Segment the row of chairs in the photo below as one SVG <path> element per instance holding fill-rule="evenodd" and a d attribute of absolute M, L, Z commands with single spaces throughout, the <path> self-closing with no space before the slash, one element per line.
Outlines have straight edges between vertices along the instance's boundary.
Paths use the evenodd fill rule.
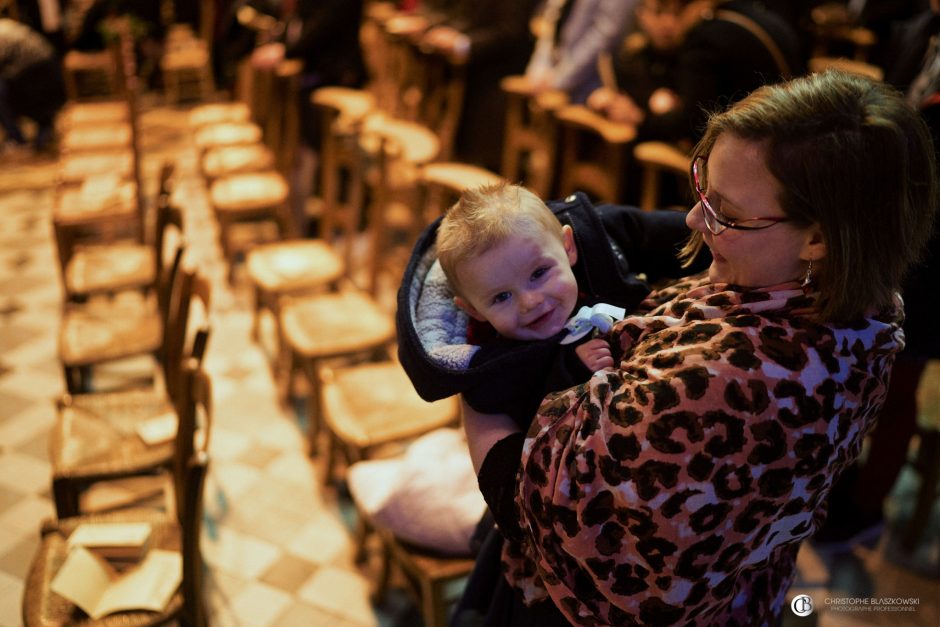
<path fill-rule="evenodd" d="M 169 174 L 173 168 L 165 165 L 156 206 L 159 244 L 151 252 L 158 264 L 155 286 L 113 283 L 100 293 L 90 293 L 86 302 L 68 302 L 63 312 L 60 354 L 72 391 L 58 399 L 56 420 L 49 436 L 52 488 L 58 521 L 43 525 L 41 543 L 31 565 L 23 605 L 23 618 L 26 625 L 75 620 L 83 613 L 49 588 L 68 551 L 67 535 L 84 522 L 151 522 L 155 547 L 183 552 L 183 584 L 161 615 L 167 619 L 177 617 L 185 624 L 206 624 L 201 598 L 202 563 L 198 544 L 203 486 L 211 421 L 211 386 L 201 367 L 209 335 L 210 288 L 207 280 L 185 266 L 181 211 L 169 205 Z M 159 367 L 148 385 L 98 392 L 87 379 L 76 387 L 74 369 L 96 367 L 132 356 L 154 354 Z M 151 625 L 153 613 L 121 613 L 121 621 Z M 104 257 L 110 243 L 83 244 Z M 85 351 L 79 359 L 72 338 L 83 340 Z M 114 242 L 113 253 L 126 250 L 128 243 Z M 166 432 L 151 439 L 145 434 L 152 429 Z M 156 507 L 143 510 L 137 505 L 154 502 Z"/>
<path fill-rule="evenodd" d="M 324 455 L 324 483 L 330 485 L 339 479 L 340 460 L 349 466 L 435 429 L 455 425 L 459 417 L 455 398 L 430 404 L 420 399 L 395 357 L 395 328 L 389 305 L 383 301 L 392 276 L 396 282 L 403 264 L 395 250 L 409 250 L 420 229 L 464 188 L 498 180 L 497 175 L 463 164 L 444 161 L 442 146 L 448 141 L 421 120 L 400 118 L 393 110 L 381 107 L 375 91 L 324 86 L 311 95 L 321 127 L 318 236 L 311 238 L 284 236 L 284 230 L 272 229 L 280 237 L 275 242 L 257 237 L 244 252 L 244 275 L 255 294 L 255 337 L 262 340 L 265 319 L 272 320 L 276 344 L 273 366 L 285 402 L 290 399 L 302 374 L 307 392 L 309 452 Z M 407 544 L 364 520 L 362 529 L 376 532 L 384 565 L 397 564 L 415 586 L 429 625 L 445 624 L 446 583 L 467 575 L 472 559 L 447 557 Z M 246 181 L 241 196 L 250 188 L 261 189 L 257 162 L 246 159 L 238 172 L 215 177 L 209 172 L 207 157 L 214 148 L 201 150 L 202 170 L 222 236 L 228 217 L 218 204 L 218 190 L 234 181 Z M 261 125 L 261 132 L 229 145 L 229 151 L 257 151 L 260 143 L 279 145 L 277 134 Z M 198 137 L 214 126 L 206 121 L 208 111 L 222 111 L 217 105 L 193 109 L 190 119 Z M 231 281 L 242 275 L 233 267 L 241 262 L 241 251 L 227 256 Z M 263 219 L 276 224 L 278 213 L 273 204 Z M 377 594 L 383 594 L 388 577 L 379 576 Z M 360 533 L 356 540 L 364 548 L 371 534 Z M 285 73 L 276 70 L 274 86 Z M 244 214 L 245 221 L 260 217 Z"/>
<path fill-rule="evenodd" d="M 175 619 L 186 625 L 207 625 L 201 591 L 203 566 L 199 546 L 203 486 L 206 474 L 212 410 L 210 380 L 201 367 L 209 336 L 210 284 L 186 263 L 182 212 L 171 204 L 173 163 L 160 166 L 153 200 L 145 199 L 141 165 L 137 77 L 129 31 L 123 29 L 115 44 L 120 59 L 118 88 L 111 100 L 69 102 L 59 121 L 62 147 L 52 220 L 59 256 L 64 305 L 58 347 L 68 391 L 56 401 L 56 418 L 48 438 L 52 488 L 57 518 L 41 525 L 41 541 L 29 568 L 22 606 L 24 625 L 69 624 L 88 620 L 84 612 L 52 589 L 52 581 L 69 554 L 68 536 L 82 523 L 146 522 L 151 524 L 151 548 L 181 552 L 182 584 L 161 612 L 133 611 L 101 619 L 103 623 L 148 624 Z M 144 384 L 135 377 L 118 379 L 112 388 L 103 388 L 106 366 L 136 357 L 155 358 Z"/>

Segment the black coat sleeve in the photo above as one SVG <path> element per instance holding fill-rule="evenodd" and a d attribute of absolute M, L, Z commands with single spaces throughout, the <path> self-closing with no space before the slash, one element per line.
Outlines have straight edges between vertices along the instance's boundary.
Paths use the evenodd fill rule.
<path fill-rule="evenodd" d="M 683 267 L 678 257 L 678 252 L 692 233 L 685 221 L 686 213 L 668 210 L 647 212 L 635 207 L 623 205 L 600 205 L 596 209 L 609 236 L 624 256 L 631 272 L 644 273 L 650 282 L 673 278 L 679 278 L 693 274 L 706 268 L 710 260 L 706 252 L 700 255 L 690 267 Z"/>

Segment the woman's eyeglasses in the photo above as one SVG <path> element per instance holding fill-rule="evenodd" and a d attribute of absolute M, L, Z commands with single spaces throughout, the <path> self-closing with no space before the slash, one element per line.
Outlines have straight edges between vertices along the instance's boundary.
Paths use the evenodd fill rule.
<path fill-rule="evenodd" d="M 707 186 L 707 177 L 706 158 L 700 156 L 693 160 L 691 167 L 691 174 L 695 190 L 699 198 L 703 211 L 704 222 L 710 232 L 717 235 L 729 228 L 739 230 L 759 230 L 771 227 L 778 223 L 790 221 L 785 217 L 755 217 L 740 219 L 732 219 L 722 214 L 719 209 L 715 208 L 709 200 L 706 194 Z"/>

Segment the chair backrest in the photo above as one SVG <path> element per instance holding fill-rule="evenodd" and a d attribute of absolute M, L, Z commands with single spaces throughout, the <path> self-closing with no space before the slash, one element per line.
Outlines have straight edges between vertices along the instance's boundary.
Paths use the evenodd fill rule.
<path fill-rule="evenodd" d="M 174 447 L 173 472 L 177 514 L 182 525 L 186 524 L 185 516 L 190 510 L 187 504 L 189 496 L 188 469 L 193 457 L 202 454 L 208 454 L 209 436 L 211 432 L 213 416 L 213 400 L 211 380 L 198 359 L 190 358 L 185 361 L 182 369 L 180 398 L 177 404 L 178 424 Z M 209 329 L 201 329 L 198 334 L 203 336 L 202 344 L 208 340 Z"/>
<path fill-rule="evenodd" d="M 646 211 L 650 211 L 662 208 L 660 193 L 663 179 L 680 186 L 688 180 L 691 163 L 688 151 L 684 150 L 678 146 L 666 143 L 653 141 L 639 142 L 634 146 L 633 155 L 635 161 L 642 171 L 639 206 Z"/>
<path fill-rule="evenodd" d="M 296 59 L 285 59 L 274 68 L 262 70 L 258 69 L 253 70 L 256 105 L 255 119 L 263 131 L 263 142 L 275 156 L 275 168 L 284 175 L 288 175 L 292 167 L 299 141 L 300 111 L 300 79 L 303 67 L 302 62 Z"/>
<path fill-rule="evenodd" d="M 203 574 L 204 568 L 200 546 L 201 524 L 203 513 L 203 497 L 205 481 L 208 469 L 208 454 L 202 450 L 194 455 L 187 468 L 187 474 L 185 506 L 185 518 L 182 524 L 182 540 L 183 570 L 181 588 L 183 599 L 183 611 L 185 618 L 182 624 L 205 627 L 209 624 L 203 600 Z"/>
<path fill-rule="evenodd" d="M 525 75 L 505 76 L 500 83 L 501 90 L 507 95 L 506 120 L 501 167 L 501 173 L 508 180 L 521 182 L 542 198 L 555 197 L 556 170 L 558 150 L 558 131 L 554 112 L 568 104 L 569 99 L 566 92 L 559 90 L 551 90 L 534 95 Z"/>
<path fill-rule="evenodd" d="M 636 136 L 636 128 L 630 125 L 611 122 L 599 114 L 582 105 L 568 105 L 558 110 L 555 115 L 561 130 L 561 142 L 560 187 L 555 191 L 562 197 L 579 190 L 588 191 L 594 198 L 607 202 L 621 202 L 623 194 L 624 171 L 628 161 L 629 151 Z"/>
<path fill-rule="evenodd" d="M 418 86 L 420 96 L 414 120 L 428 127 L 437 135 L 440 144 L 439 157 L 442 161 L 452 159 L 458 127 L 460 123 L 466 86 L 466 65 L 455 63 L 445 55 L 437 52 L 418 51 L 416 61 L 420 84 Z"/>
<path fill-rule="evenodd" d="M 208 330 L 208 315 L 211 304 L 211 287 L 207 278 L 188 268 L 180 268 L 167 313 L 162 350 L 160 357 L 164 376 L 164 381 L 168 395 L 175 403 L 181 398 L 183 381 L 183 364 L 189 359 L 194 357 L 200 364 L 205 353 Z M 202 310 L 203 323 L 196 332 L 190 333 L 190 323 L 193 311 L 197 307 Z M 206 331 L 205 335 L 199 332 Z"/>

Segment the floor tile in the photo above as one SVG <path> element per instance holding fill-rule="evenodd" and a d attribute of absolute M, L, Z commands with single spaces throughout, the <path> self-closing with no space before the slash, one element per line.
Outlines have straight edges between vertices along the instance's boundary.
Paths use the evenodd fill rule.
<path fill-rule="evenodd" d="M 240 623 L 248 627 L 267 627 L 275 624 L 275 620 L 293 601 L 292 596 L 288 593 L 263 583 L 253 582 L 244 588 L 232 601 L 231 607 L 234 615 L 238 617 Z"/>
<path fill-rule="evenodd" d="M 21 614 L 22 604 L 22 597 L 24 590 L 24 585 L 22 579 L 8 574 L 4 572 L 0 572 L 0 627 L 20 627 L 22 624 Z"/>
<path fill-rule="evenodd" d="M 252 579 L 256 578 L 273 564 L 281 553 L 280 549 L 273 544 L 236 531 L 221 525 L 219 529 L 218 537 L 211 541 L 202 542 L 202 550 L 205 561 L 213 566 L 229 573 Z"/>
<path fill-rule="evenodd" d="M 32 494 L 39 493 L 49 485 L 51 468 L 48 462 L 44 462 L 26 454 L 4 449 L 0 454 L 0 484 L 24 494 Z"/>
<path fill-rule="evenodd" d="M 32 495 L 26 495 L 9 508 L 0 513 L 0 528 L 8 532 L 14 529 L 22 533 L 38 535 L 41 522 L 46 519 L 54 517 L 55 511 L 53 502 L 48 498 Z"/>
<path fill-rule="evenodd" d="M 308 523 L 297 533 L 292 537 L 287 539 L 286 550 L 290 553 L 318 564 L 327 565 L 347 564 L 351 563 L 354 549 L 350 533 L 336 515 L 328 512 L 320 512 L 312 516 L 312 522 Z"/>
<path fill-rule="evenodd" d="M 55 421 L 55 409 L 53 403 L 49 402 L 34 402 L 25 409 L 6 419 L 0 419 L 0 450 L 11 450 L 32 439 L 44 431 L 48 431 Z"/>
<path fill-rule="evenodd" d="M 29 534 L 11 548 L 0 554 L 0 571 L 7 573 L 19 578 L 24 579 L 28 573 L 32 559 L 40 543 L 40 536 L 38 527 L 33 534 Z"/>
<path fill-rule="evenodd" d="M 364 625 L 377 625 L 377 620 L 369 599 L 371 583 L 358 573 L 332 567 L 322 567 L 301 588 L 298 593 L 301 599 L 319 608 L 329 611 L 346 619 Z"/>
<path fill-rule="evenodd" d="M 267 571 L 260 576 L 259 580 L 277 588 L 291 593 L 295 592 L 309 579 L 319 566 L 313 563 L 290 554 L 285 554 L 280 557 Z"/>

